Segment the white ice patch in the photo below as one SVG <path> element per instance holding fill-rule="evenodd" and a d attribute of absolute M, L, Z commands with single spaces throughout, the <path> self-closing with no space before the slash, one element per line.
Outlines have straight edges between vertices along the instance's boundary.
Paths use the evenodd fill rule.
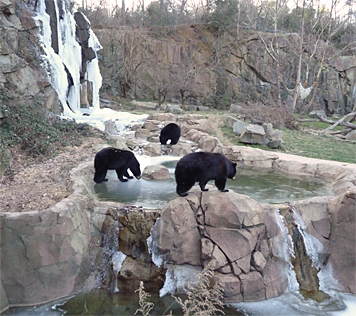
<path fill-rule="evenodd" d="M 157 247 L 156 243 L 151 234 L 147 239 L 148 250 L 151 255 L 152 262 L 158 267 L 161 267 L 163 264 L 163 260 L 157 253 Z M 159 220 L 160 222 L 160 218 L 158 218 L 155 225 L 152 227 L 151 231 L 153 230 L 156 225 Z"/>
<path fill-rule="evenodd" d="M 104 122 L 111 119 L 115 124 L 119 133 L 119 134 L 128 129 L 132 126 L 136 124 L 143 124 L 147 118 L 148 114 L 137 115 L 125 112 L 117 112 L 111 109 L 105 108 L 103 109 L 97 109 L 93 110 L 89 109 L 82 109 L 81 113 L 76 114 L 72 113 L 68 116 L 63 116 L 63 118 L 68 119 L 74 118 L 77 123 L 85 123 L 90 125 L 102 131 L 106 130 Z M 83 116 L 82 113 L 87 113 L 87 116 Z"/>
<path fill-rule="evenodd" d="M 111 261 L 112 261 L 113 270 L 115 277 L 115 286 L 114 293 L 120 292 L 119 291 L 117 281 L 117 277 L 122 267 L 122 264 L 126 257 L 126 255 L 119 251 L 117 251 L 112 257 Z"/>
<path fill-rule="evenodd" d="M 199 281 L 197 275 L 203 270 L 199 267 L 187 265 L 167 265 L 166 279 L 164 285 L 160 291 L 159 295 L 162 297 L 168 294 L 172 295 L 176 293 L 184 293 L 184 288 L 187 288 L 188 283 L 190 282 L 194 284 Z"/>

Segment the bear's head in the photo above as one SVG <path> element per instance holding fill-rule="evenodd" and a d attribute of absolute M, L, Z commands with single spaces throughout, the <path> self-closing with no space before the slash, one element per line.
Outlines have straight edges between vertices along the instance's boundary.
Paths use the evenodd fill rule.
<path fill-rule="evenodd" d="M 141 174 L 140 165 L 136 158 L 131 162 L 131 163 L 129 168 L 131 172 L 132 172 L 136 179 L 140 179 L 141 178 Z"/>
<path fill-rule="evenodd" d="M 236 169 L 237 163 L 232 163 L 230 160 L 230 164 L 228 165 L 230 165 L 228 169 L 228 178 L 233 179 L 234 181 L 236 173 L 237 172 Z"/>

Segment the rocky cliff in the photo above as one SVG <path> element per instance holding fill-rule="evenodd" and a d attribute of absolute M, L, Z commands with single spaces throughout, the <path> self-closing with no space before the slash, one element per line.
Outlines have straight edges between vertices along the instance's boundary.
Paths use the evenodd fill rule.
<path fill-rule="evenodd" d="M 253 32 L 245 32 L 237 39 L 229 35 L 217 36 L 202 26 L 195 25 L 164 29 L 160 35 L 147 31 L 128 28 L 94 30 L 104 48 L 102 52 L 101 67 L 104 82 L 102 92 L 113 96 L 126 94 L 128 89 L 133 98 L 158 98 L 160 93 L 166 88 L 168 101 L 185 99 L 193 104 L 202 103 L 222 108 L 231 102 L 251 102 L 265 104 L 274 104 L 277 100 L 277 81 L 281 84 L 281 100 L 286 106 L 290 106 L 293 98 L 293 89 L 295 89 L 298 60 L 296 44 L 299 40 L 299 34 L 278 34 L 280 71 L 278 76 L 276 69 L 276 62 L 263 43 L 269 45 L 274 41 L 273 34 L 267 33 L 260 36 Z M 317 44 L 309 36 L 306 40 L 301 79 L 303 96 L 299 98 L 297 106 L 299 109 L 308 102 L 312 89 L 317 89 L 314 107 L 324 109 L 326 113 L 347 113 L 352 110 L 356 96 L 355 76 L 356 70 L 356 56 L 338 56 L 337 50 L 332 47 L 327 48 L 328 61 L 324 64 L 323 71 L 318 84 L 314 83 L 326 43 Z"/>
<path fill-rule="evenodd" d="M 42 106 L 52 110 L 58 113 L 60 112 L 59 105 L 55 91 L 51 87 L 46 70 L 42 62 L 41 53 L 42 55 L 41 47 L 38 38 L 38 29 L 34 17 L 32 6 L 34 1 L 29 2 L 10 0 L 2 0 L 0 3 L 0 102 L 6 103 L 10 97 L 21 97 L 22 101 L 29 99 L 35 100 Z"/>

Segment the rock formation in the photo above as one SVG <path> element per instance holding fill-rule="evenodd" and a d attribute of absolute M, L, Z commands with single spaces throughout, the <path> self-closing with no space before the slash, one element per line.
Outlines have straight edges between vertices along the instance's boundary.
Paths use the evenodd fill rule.
<path fill-rule="evenodd" d="M 225 302 L 252 301 L 261 300 L 282 294 L 287 288 L 288 257 L 281 246 L 285 240 L 276 221 L 276 209 L 295 209 L 305 223 L 305 231 L 312 236 L 316 246 L 315 252 L 323 270 L 332 271 L 334 284 L 328 282 L 328 287 L 355 294 L 355 246 L 356 170 L 355 165 L 307 158 L 238 146 L 225 147 L 213 137 L 193 127 L 204 129 L 204 118 L 201 124 L 190 115 L 178 118 L 182 126 L 183 136 L 179 144 L 172 146 L 190 151 L 197 149 L 198 144 L 213 151 L 224 153 L 232 161 L 250 167 L 267 169 L 319 178 L 332 183 L 334 196 L 313 198 L 285 205 L 271 205 L 261 204 L 248 197 L 234 192 L 222 193 L 213 188 L 208 192 L 193 191 L 185 198 L 178 197 L 167 204 L 162 211 L 128 207 L 119 203 L 97 201 L 92 184 L 93 167 L 92 162 L 83 163 L 72 172 L 73 192 L 71 196 L 42 213 L 1 213 L 1 309 L 11 306 L 40 304 L 73 294 L 85 286 L 89 288 L 103 286 L 114 291 L 116 287 L 134 291 L 137 287 L 139 280 L 145 280 L 145 286 L 157 292 L 165 281 L 165 271 L 199 271 L 210 261 L 214 263 L 215 277 L 224 284 Z M 155 221 L 157 228 L 152 235 L 151 244 L 156 244 L 157 254 L 164 260 L 159 268 L 153 263 L 146 240 Z M 146 146 L 147 139 L 133 141 L 130 137 L 126 139 L 128 148 L 139 150 Z M 119 252 L 123 254 L 122 268 L 118 271 L 114 270 L 112 257 Z M 154 120 L 162 116 L 174 122 L 178 119 L 164 113 L 149 118 Z M 149 137 L 159 132 L 146 130 Z M 58 288 L 59 279 L 64 284 Z M 148 119 L 145 125 L 151 129 Z M 193 141 L 187 142 L 188 135 Z"/>

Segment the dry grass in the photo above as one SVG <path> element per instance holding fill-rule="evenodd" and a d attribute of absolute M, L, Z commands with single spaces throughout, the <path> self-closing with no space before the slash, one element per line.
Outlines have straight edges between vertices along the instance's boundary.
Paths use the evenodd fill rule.
<path fill-rule="evenodd" d="M 187 287 L 184 290 L 187 297 L 184 301 L 181 297 L 172 296 L 180 306 L 183 312 L 182 316 L 203 316 L 224 315 L 223 308 L 223 290 L 221 284 L 217 282 L 212 287 L 211 282 L 215 272 L 207 265 L 202 272 L 197 275 L 198 283 L 189 282 Z M 140 281 L 140 288 L 135 291 L 139 293 L 139 302 L 140 308 L 136 310 L 135 315 L 140 312 L 144 316 L 151 316 L 150 311 L 154 308 L 154 304 L 146 300 L 151 296 L 144 291 L 143 281 Z M 172 311 L 169 311 L 168 315 L 172 315 Z"/>

